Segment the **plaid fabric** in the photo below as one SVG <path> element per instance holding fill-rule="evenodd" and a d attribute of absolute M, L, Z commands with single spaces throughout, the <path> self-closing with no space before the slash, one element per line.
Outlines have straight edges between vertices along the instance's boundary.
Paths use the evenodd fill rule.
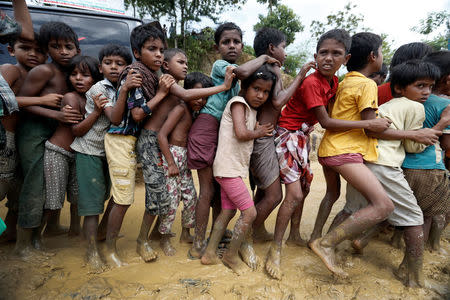
<path fill-rule="evenodd" d="M 2 103 L 1 107 L 0 116 L 9 115 L 15 112 L 19 111 L 18 104 L 15 97 L 14 93 L 9 86 L 9 85 L 0 73 L 0 98 Z"/>
<path fill-rule="evenodd" d="M 310 148 L 309 139 L 309 135 L 312 131 L 313 127 L 303 123 L 302 128 L 294 132 L 293 132 L 281 127 L 277 127 L 275 137 L 276 149 L 280 170 L 280 178 L 285 185 L 300 180 L 304 192 L 309 192 L 310 186 L 313 178 L 313 174 L 310 167 L 309 156 Z"/>

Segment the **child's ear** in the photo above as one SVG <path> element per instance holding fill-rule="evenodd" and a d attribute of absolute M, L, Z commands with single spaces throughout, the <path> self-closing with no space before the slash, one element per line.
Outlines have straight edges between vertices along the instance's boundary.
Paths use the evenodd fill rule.
<path fill-rule="evenodd" d="M 351 54 L 350 53 L 346 55 L 345 58 L 343 65 L 346 65 L 350 58 L 351 58 Z"/>
<path fill-rule="evenodd" d="M 275 46 L 271 43 L 269 43 L 267 51 L 268 51 L 269 56 L 273 57 L 274 50 Z"/>
<path fill-rule="evenodd" d="M 371 51 L 368 57 L 368 63 L 371 63 L 375 61 L 376 60 L 376 56 L 374 52 L 372 51 Z"/>
<path fill-rule="evenodd" d="M 403 89 L 399 87 L 396 85 L 395 87 L 394 85 L 394 90 L 397 95 L 402 95 Z"/>
<path fill-rule="evenodd" d="M 81 53 L 81 49 L 77 48 L 77 55 Z"/>
<path fill-rule="evenodd" d="M 102 65 L 101 62 L 98 66 L 99 71 L 102 75 L 103 74 L 102 67 Z"/>
<path fill-rule="evenodd" d="M 140 59 L 140 54 L 138 50 L 136 49 L 131 50 L 133 51 L 133 54 L 137 61 L 138 60 Z"/>
<path fill-rule="evenodd" d="M 8 45 L 7 47 L 8 53 L 9 51 L 10 56 L 14 57 L 15 55 L 14 48 Z"/>
<path fill-rule="evenodd" d="M 168 63 L 168 62 L 164 60 L 162 64 L 162 68 L 166 70 L 169 70 Z"/>

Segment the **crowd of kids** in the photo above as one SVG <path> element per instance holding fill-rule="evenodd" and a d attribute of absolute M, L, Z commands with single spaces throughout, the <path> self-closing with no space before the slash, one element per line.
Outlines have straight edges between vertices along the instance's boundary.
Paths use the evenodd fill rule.
<path fill-rule="evenodd" d="M 207 265 L 222 262 L 239 275 L 248 267 L 255 270 L 262 264 L 270 278 L 282 279 L 281 253 L 284 234 L 290 222 L 290 232 L 286 244 L 309 247 L 332 273 L 340 277 L 349 276 L 337 263 L 335 247 L 349 238 L 355 251 L 362 252 L 372 236 L 388 225 L 394 226 L 393 245 L 398 246 L 402 235 L 405 243 L 404 258 L 396 274 L 408 286 L 424 286 L 423 249 L 428 240 L 433 250 L 439 251 L 440 235 L 450 220 L 450 186 L 448 174 L 448 158 L 450 147 L 450 51 L 434 51 L 424 43 L 410 43 L 399 48 L 394 55 L 388 73 L 381 50 L 382 39 L 374 33 L 362 32 L 351 36 L 343 29 L 332 29 L 318 39 L 314 60 L 304 65 L 288 87 L 282 85 L 282 68 L 286 58 L 284 33 L 272 28 L 259 29 L 254 40 L 255 59 L 240 65 L 235 64 L 243 51 L 242 30 L 232 22 L 221 24 L 215 31 L 215 49 L 222 57 L 214 63 L 210 77 L 198 72 L 188 73 L 188 57 L 182 49 L 168 48 L 164 33 L 156 25 L 144 24 L 133 29 L 130 36 L 131 49 L 113 44 L 104 46 L 95 58 L 81 54 L 77 33 L 63 22 L 50 22 L 42 25 L 39 32 L 34 32 L 25 1 L 14 1 L 14 19 L 1 15 L 0 38 L 18 63 L 0 66 L 1 99 L 0 104 L 0 200 L 7 198 L 6 230 L 0 239 L 16 242 L 14 254 L 26 258 L 47 255 L 42 239 L 43 231 L 56 234 L 60 231 L 59 218 L 65 199 L 70 203 L 70 235 L 82 234 L 86 242 L 86 261 L 97 271 L 126 264 L 115 245 L 128 208 L 133 204 L 138 162 L 142 167 L 145 190 L 145 206 L 135 249 L 146 263 L 158 258 L 150 243 L 151 238 L 159 239 L 164 255 L 175 255 L 172 227 L 179 204 L 183 202 L 181 242 L 192 244 L 187 256 Z M 311 134 L 317 122 L 326 130 L 317 153 L 327 184 L 310 240 L 305 242 L 300 235 L 300 224 L 304 202 L 309 192 L 313 177 L 309 159 Z M 321 235 L 333 205 L 340 196 L 341 176 L 347 181 L 346 206 L 336 216 L 328 232 Z M 271 241 L 263 263 L 253 249 L 253 241 Z M 264 222 L 280 202 L 273 236 L 267 231 Z M 253 198 L 244 180 L 249 175 L 258 189 Z M 241 212 L 232 231 L 226 230 L 237 209 Z M 197 170 L 199 184 L 198 197 L 192 178 L 191 169 Z M 336 74 L 343 65 L 349 71 L 340 83 Z M 211 206 L 213 213 L 213 222 L 208 240 L 206 234 Z M 100 253 L 98 245 L 103 240 L 106 244 L 106 253 Z M 225 251 L 217 250 L 227 243 Z"/>

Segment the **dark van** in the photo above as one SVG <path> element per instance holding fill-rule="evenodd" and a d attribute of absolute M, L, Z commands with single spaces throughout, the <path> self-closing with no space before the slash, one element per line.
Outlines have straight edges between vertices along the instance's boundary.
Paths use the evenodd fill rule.
<path fill-rule="evenodd" d="M 39 31 L 40 26 L 46 22 L 55 21 L 64 22 L 71 26 L 78 35 L 82 54 L 97 57 L 100 48 L 106 44 L 113 43 L 123 45 L 130 47 L 129 37 L 132 29 L 137 26 L 142 24 L 141 20 L 132 17 L 100 13 L 86 10 L 63 8 L 47 6 L 38 6 L 28 5 L 35 31 Z M 0 45 L 0 65 L 6 63 L 15 63 L 15 59 L 9 56 L 6 45 Z M 8 15 L 13 16 L 13 10 L 11 2 L 0 2 L 0 9 L 6 12 Z"/>

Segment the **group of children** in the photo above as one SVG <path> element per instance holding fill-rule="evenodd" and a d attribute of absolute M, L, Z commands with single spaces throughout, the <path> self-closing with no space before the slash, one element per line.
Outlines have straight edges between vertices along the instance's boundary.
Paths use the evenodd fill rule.
<path fill-rule="evenodd" d="M 226 251 L 220 255 L 222 262 L 240 275 L 247 266 L 255 270 L 261 263 L 253 248 L 253 240 L 271 241 L 264 268 L 272 278 L 281 279 L 281 253 L 283 237 L 290 221 L 289 245 L 307 245 L 300 235 L 300 223 L 304 201 L 309 192 L 313 176 L 309 163 L 310 135 L 316 122 L 326 129 L 318 153 L 327 184 L 327 189 L 308 245 L 334 275 L 348 276 L 336 263 L 335 246 L 349 238 L 354 248 L 360 252 L 385 219 L 402 231 L 406 246 L 405 257 L 397 273 L 409 286 L 424 286 L 422 270 L 424 244 L 431 229 L 435 249 L 439 244 L 439 237 L 449 220 L 450 189 L 442 149 L 450 150 L 450 80 L 449 51 L 429 52 L 425 44 L 413 43 L 398 50 L 391 65 L 389 83 L 379 86 L 369 77 L 377 77 L 382 67 L 381 38 L 376 34 L 364 32 L 350 37 L 346 30 L 336 29 L 324 33 L 318 41 L 313 61 L 304 65 L 289 87 L 282 87 L 281 71 L 286 55 L 286 38 L 278 29 L 264 28 L 257 32 L 254 42 L 256 58 L 241 65 L 235 64 L 243 50 L 242 30 L 235 23 L 223 23 L 215 32 L 215 48 L 222 58 L 214 63 L 210 77 L 198 72 L 188 73 L 188 58 L 181 49 L 166 49 L 165 33 L 153 25 L 140 25 L 131 31 L 130 42 L 135 62 L 126 47 L 115 45 L 103 46 L 97 58 L 81 55 L 77 34 L 63 22 L 52 22 L 42 25 L 39 34 L 30 32 L 31 21 L 26 10 L 15 18 L 22 24 L 22 32 L 8 43 L 10 54 L 16 57 L 17 65 L 1 65 L 2 133 L 1 199 L 8 197 L 5 239 L 16 240 L 15 253 L 24 257 L 43 254 L 42 230 L 57 231 L 59 214 L 66 196 L 71 206 L 70 235 L 80 234 L 80 217 L 84 216 L 83 235 L 87 242 L 87 261 L 94 269 L 103 270 L 107 265 L 120 266 L 124 264 L 115 246 L 127 209 L 133 204 L 137 162 L 142 165 L 145 188 L 145 209 L 137 241 L 137 253 L 147 262 L 155 260 L 158 254 L 150 247 L 150 230 L 152 225 L 165 255 L 174 255 L 171 230 L 179 203 L 183 201 L 181 242 L 192 243 L 188 256 L 206 265 L 220 262 L 217 249 L 222 240 L 230 241 Z M 340 196 L 340 175 L 348 182 L 345 209 L 336 216 L 328 233 L 322 237 L 322 230 L 334 203 Z M 281 201 L 273 237 L 265 230 L 264 221 Z M 249 171 L 258 189 L 253 199 L 244 181 Z M 340 84 L 335 74 L 343 64 L 349 71 Z M 197 197 L 190 169 L 197 170 L 200 189 Z M 213 209 L 213 223 L 209 239 L 205 238 L 211 205 Z M 241 212 L 232 233 L 226 230 L 237 209 Z M 97 243 L 106 240 L 107 251 L 101 256 Z M 378 107 L 383 89 L 386 103 Z M 285 197 L 282 202 L 282 182 L 285 186 Z M 48 54 L 52 62 L 45 63 Z"/>

